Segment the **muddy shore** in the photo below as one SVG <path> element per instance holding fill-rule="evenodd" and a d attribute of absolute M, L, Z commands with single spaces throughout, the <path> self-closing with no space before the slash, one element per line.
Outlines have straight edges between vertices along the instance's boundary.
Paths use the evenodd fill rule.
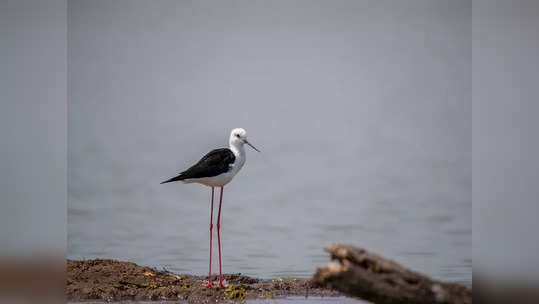
<path fill-rule="evenodd" d="M 148 301 L 181 300 L 190 303 L 215 303 L 240 302 L 244 299 L 268 299 L 294 295 L 321 296 L 341 296 L 341 292 L 321 287 L 314 287 L 310 279 L 286 278 L 279 278 L 271 280 L 263 280 L 238 274 L 225 274 L 223 277 L 226 288 L 206 288 L 202 285 L 206 283 L 207 277 L 184 274 L 175 274 L 170 272 L 137 265 L 133 263 L 107 259 L 94 259 L 85 261 L 67 260 L 67 277 L 66 296 L 69 301 L 86 301 L 90 300 L 109 301 Z"/>

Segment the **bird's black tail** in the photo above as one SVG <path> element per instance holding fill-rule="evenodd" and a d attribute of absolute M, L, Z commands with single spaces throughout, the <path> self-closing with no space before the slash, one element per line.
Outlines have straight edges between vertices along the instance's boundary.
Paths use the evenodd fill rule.
<path fill-rule="evenodd" d="M 161 184 L 169 183 L 171 182 L 180 181 L 185 179 L 185 177 L 183 173 L 182 173 L 178 175 L 160 183 Z"/>

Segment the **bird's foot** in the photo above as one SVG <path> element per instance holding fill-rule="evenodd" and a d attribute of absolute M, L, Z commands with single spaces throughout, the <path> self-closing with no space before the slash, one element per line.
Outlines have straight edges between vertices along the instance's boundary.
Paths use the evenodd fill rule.
<path fill-rule="evenodd" d="M 218 285 L 218 288 L 226 288 L 226 286 L 220 281 Z"/>
<path fill-rule="evenodd" d="M 211 282 L 207 282 L 209 283 L 203 284 L 203 287 L 210 288 L 214 288 L 215 287 Z"/>

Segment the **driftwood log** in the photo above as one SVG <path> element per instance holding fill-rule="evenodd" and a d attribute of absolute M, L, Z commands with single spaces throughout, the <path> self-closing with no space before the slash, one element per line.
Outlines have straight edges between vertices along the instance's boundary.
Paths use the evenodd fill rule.
<path fill-rule="evenodd" d="M 428 303 L 442 303 L 461 304 L 472 303 L 472 292 L 470 288 L 454 283 L 448 283 L 436 281 L 416 272 L 409 270 L 394 262 L 362 249 L 347 245 L 336 244 L 325 248 L 331 255 L 331 259 L 339 262 L 332 262 L 324 267 L 319 267 L 313 277 L 313 284 L 333 288 L 352 296 L 358 297 L 376 303 L 388 304 L 399 303 L 415 303 L 419 304 Z"/>

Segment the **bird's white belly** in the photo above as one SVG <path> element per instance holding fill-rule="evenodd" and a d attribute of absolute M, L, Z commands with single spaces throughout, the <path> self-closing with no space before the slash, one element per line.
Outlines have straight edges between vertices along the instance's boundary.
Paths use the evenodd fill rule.
<path fill-rule="evenodd" d="M 234 176 L 235 175 L 231 172 L 227 172 L 216 176 L 192 179 L 188 179 L 184 180 L 184 182 L 189 183 L 198 183 L 206 185 L 206 186 L 215 187 L 223 186 L 227 184 L 231 181 Z"/>

